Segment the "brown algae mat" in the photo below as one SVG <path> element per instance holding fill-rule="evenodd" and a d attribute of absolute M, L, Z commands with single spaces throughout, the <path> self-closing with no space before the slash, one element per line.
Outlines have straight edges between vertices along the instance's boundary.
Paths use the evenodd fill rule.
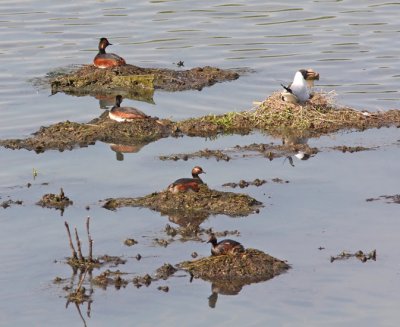
<path fill-rule="evenodd" d="M 272 278 L 288 270 L 291 267 L 285 262 L 275 258 L 259 250 L 249 248 L 243 252 L 236 254 L 213 256 L 203 258 L 191 261 L 187 261 L 181 262 L 178 266 L 179 268 L 189 272 L 193 277 L 211 281 L 239 281 L 245 284 L 255 282 L 264 281 Z"/>
<path fill-rule="evenodd" d="M 253 198 L 247 195 L 230 192 L 222 192 L 210 189 L 205 185 L 200 185 L 200 192 L 190 192 L 174 194 L 168 191 L 156 192 L 143 197 L 133 198 L 117 198 L 105 199 L 104 208 L 113 210 L 120 207 L 132 206 L 133 207 L 146 207 L 164 214 L 168 214 L 175 215 L 179 213 L 184 213 L 186 217 L 192 215 L 195 217 L 199 215 L 204 219 L 210 215 L 223 214 L 231 216 L 246 216 L 252 213 L 257 212 L 262 204 Z"/>
<path fill-rule="evenodd" d="M 137 89 L 140 94 L 141 89 L 153 90 L 160 89 L 168 91 L 180 91 L 192 89 L 199 90 L 207 86 L 210 86 L 218 82 L 230 81 L 238 78 L 240 74 L 231 70 L 225 70 L 209 66 L 203 67 L 198 67 L 187 70 L 176 70 L 157 68 L 144 68 L 128 64 L 123 66 L 101 69 L 97 68 L 93 65 L 85 65 L 75 71 L 50 78 L 52 93 L 63 92 L 70 94 L 78 93 L 78 95 L 83 93 L 92 94 L 117 91 L 126 96 L 123 91 L 132 92 Z"/>

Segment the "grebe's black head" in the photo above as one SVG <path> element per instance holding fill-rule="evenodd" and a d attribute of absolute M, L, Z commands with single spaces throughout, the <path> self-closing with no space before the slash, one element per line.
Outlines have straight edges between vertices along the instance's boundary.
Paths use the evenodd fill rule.
<path fill-rule="evenodd" d="M 217 239 L 214 233 L 212 233 L 211 235 L 210 233 L 209 241 L 208 239 L 207 243 L 211 243 L 212 245 L 216 245 L 217 243 Z"/>
<path fill-rule="evenodd" d="M 98 48 L 100 49 L 98 50 L 105 50 L 105 49 L 108 45 L 112 45 L 113 44 L 109 43 L 108 39 L 103 37 L 103 38 L 100 39 Z"/>
<path fill-rule="evenodd" d="M 123 99 L 121 95 L 117 95 L 116 98 L 115 103 L 115 107 L 120 107 L 120 103 L 121 104 Z"/>
<path fill-rule="evenodd" d="M 192 170 L 192 175 L 198 175 L 204 173 L 205 175 L 205 171 L 203 171 L 203 169 L 201 167 L 197 166 L 195 166 Z"/>

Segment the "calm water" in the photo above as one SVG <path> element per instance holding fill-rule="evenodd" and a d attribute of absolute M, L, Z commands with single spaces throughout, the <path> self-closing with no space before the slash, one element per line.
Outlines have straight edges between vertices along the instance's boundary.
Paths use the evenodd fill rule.
<path fill-rule="evenodd" d="M 165 325 L 259 326 L 268 324 L 274 326 L 398 326 L 400 301 L 398 235 L 400 224 L 397 205 L 383 202 L 365 202 L 366 198 L 398 193 L 399 132 L 394 128 L 356 133 L 341 133 L 308 141 L 323 151 L 309 161 L 296 161 L 294 167 L 279 159 L 271 161 L 258 157 L 221 162 L 203 159 L 185 162 L 164 162 L 157 159 L 159 155 L 200 150 L 205 148 L 222 149 L 253 143 L 281 142 L 264 135 L 228 136 L 212 140 L 197 138 L 164 139 L 143 147 L 138 153 L 125 155 L 124 161 L 117 161 L 108 144 L 99 143 L 88 148 L 64 152 L 51 151 L 40 155 L 26 151 L 0 150 L 0 200 L 23 200 L 23 205 L 0 210 L 0 326 L 80 326 L 82 322 L 74 305 L 65 308 L 65 292 L 51 281 L 57 276 L 69 278 L 72 270 L 61 261 L 70 254 L 63 224 L 65 219 L 83 231 L 86 216 L 91 215 L 95 254 L 122 255 L 129 261 L 119 268 L 134 275 L 151 272 L 166 262 L 174 263 L 189 259 L 192 251 L 208 256 L 209 246 L 200 242 L 175 242 L 166 248 L 155 246 L 152 239 L 167 237 L 162 230 L 169 219 L 146 209 L 128 208 L 109 213 L 98 205 L 98 200 L 113 196 L 138 196 L 162 189 L 176 178 L 186 176 L 195 163 L 207 170 L 205 179 L 210 187 L 223 190 L 222 183 L 259 178 L 270 179 L 277 177 L 288 180 L 288 184 L 267 183 L 261 187 L 242 190 L 266 204 L 260 213 L 243 218 L 211 217 L 202 225 L 217 230 L 239 230 L 241 235 L 238 239 L 247 246 L 261 249 L 292 264 L 290 272 L 264 283 L 245 286 L 237 296 L 220 295 L 214 310 L 207 305 L 212 285 L 200 280 L 190 281 L 185 273 L 137 290 L 131 285 L 120 291 L 95 289 L 90 317 L 86 316 L 86 304 L 80 308 L 88 326 L 153 326 L 161 322 Z M 41 126 L 64 120 L 86 122 L 102 113 L 97 99 L 89 97 L 72 97 L 61 94 L 49 97 L 50 89 L 34 87 L 30 81 L 53 70 L 76 64 L 89 63 L 96 52 L 98 37 L 107 36 L 113 44 L 111 51 L 122 55 L 130 64 L 174 68 L 173 62 L 184 60 L 186 68 L 208 65 L 230 68 L 249 68 L 254 71 L 236 81 L 217 85 L 203 90 L 177 93 L 156 92 L 153 104 L 126 100 L 124 104 L 136 106 L 150 114 L 176 119 L 250 108 L 253 100 L 261 100 L 290 80 L 297 69 L 311 67 L 322 75 L 315 89 L 335 92 L 337 104 L 372 110 L 399 108 L 399 2 L 369 1 L 315 1 L 268 3 L 261 1 L 123 1 L 89 1 L 67 4 L 62 1 L 2 1 L 0 5 L 0 110 L 0 138 L 26 137 Z M 58 191 L 61 186 L 74 203 L 62 216 L 56 211 L 34 205 L 43 194 Z M 360 251 L 377 249 L 378 261 L 363 264 L 355 260 L 331 263 L 328 259 L 344 250 Z M 329 147 L 342 144 L 372 146 L 375 150 L 349 154 L 332 151 Z M 128 236 L 140 241 L 130 249 L 122 244 Z M 168 293 L 160 292 L 156 287 L 166 285 L 171 289 Z M 144 257 L 140 262 L 133 259 L 138 252 Z M 33 180 L 32 169 L 39 171 Z"/>

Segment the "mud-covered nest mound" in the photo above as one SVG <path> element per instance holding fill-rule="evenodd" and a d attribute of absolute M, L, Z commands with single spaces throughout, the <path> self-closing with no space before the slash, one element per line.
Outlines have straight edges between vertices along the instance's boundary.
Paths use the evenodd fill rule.
<path fill-rule="evenodd" d="M 262 281 L 270 279 L 288 270 L 291 267 L 285 262 L 275 258 L 259 250 L 248 248 L 243 253 L 215 256 L 211 256 L 192 261 L 185 261 L 179 264 L 178 267 L 188 272 L 196 278 L 200 278 L 211 281 L 232 280 L 241 281 L 247 283 Z"/>
<path fill-rule="evenodd" d="M 58 123 L 47 127 L 42 127 L 29 138 L 25 139 L 16 139 L 0 140 L 0 145 L 12 149 L 22 149 L 33 150 L 39 153 L 53 149 L 62 151 L 67 150 L 71 150 L 76 147 L 84 147 L 93 144 L 97 141 L 122 144 L 146 144 L 150 142 L 169 135 L 171 126 L 171 122 L 167 120 L 160 121 L 154 118 L 148 119 L 138 119 L 133 122 L 116 122 L 108 118 L 108 112 L 105 112 L 102 116 L 86 124 L 67 121 Z"/>
<path fill-rule="evenodd" d="M 97 68 L 93 65 L 85 65 L 75 71 L 50 78 L 50 81 L 53 93 L 57 92 L 74 93 L 80 94 L 85 93 L 92 94 L 118 90 L 120 92 L 124 90 L 129 91 L 137 89 L 161 89 L 169 91 L 179 91 L 192 89 L 201 90 L 203 87 L 210 86 L 218 82 L 229 81 L 237 79 L 240 75 L 236 72 L 231 70 L 225 70 L 209 66 L 193 68 L 189 70 L 176 70 L 157 68 L 144 68 L 128 64 L 124 66 L 102 69 Z"/>
<path fill-rule="evenodd" d="M 146 207 L 164 214 L 171 214 L 184 213 L 186 217 L 192 214 L 195 216 L 199 213 L 205 213 L 209 215 L 224 214 L 230 216 L 245 216 L 258 211 L 262 203 L 247 195 L 230 192 L 222 192 L 210 189 L 205 185 L 200 185 L 200 192 L 193 192 L 179 193 L 175 194 L 168 191 L 157 192 L 143 197 L 133 198 L 116 198 L 106 199 L 103 207 L 112 210 L 121 207 L 131 206 L 134 207 Z"/>
<path fill-rule="evenodd" d="M 185 134 L 193 136 L 206 136 L 215 135 L 221 133 L 236 133 L 245 134 L 256 129 L 280 136 L 288 134 L 314 136 L 335 132 L 339 130 L 346 129 L 364 130 L 364 129 L 395 125 L 400 125 L 400 110 L 392 110 L 380 112 L 374 112 L 360 111 L 350 108 L 337 108 L 333 103 L 332 97 L 326 94 L 320 93 L 314 94 L 313 98 L 303 106 L 282 101 L 280 92 L 276 92 L 269 97 L 255 108 L 247 111 L 239 112 L 231 112 L 221 115 L 210 115 L 203 117 L 182 121 L 177 123 L 177 127 Z"/>

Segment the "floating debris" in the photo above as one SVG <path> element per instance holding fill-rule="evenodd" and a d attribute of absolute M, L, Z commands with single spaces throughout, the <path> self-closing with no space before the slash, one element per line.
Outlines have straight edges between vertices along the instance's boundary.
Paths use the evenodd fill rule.
<path fill-rule="evenodd" d="M 113 285 L 116 289 L 120 289 L 121 287 L 125 288 L 128 284 L 129 280 L 122 278 L 121 276 L 126 274 L 119 271 L 120 270 L 114 271 L 107 270 L 92 279 L 92 283 L 95 285 L 99 286 L 105 290 L 108 286 Z"/>
<path fill-rule="evenodd" d="M 12 205 L 22 205 L 23 203 L 23 201 L 19 200 L 14 200 L 10 199 L 5 201 L 4 201 L 0 203 L 0 206 L 4 208 L 5 209 L 11 206 Z"/>
<path fill-rule="evenodd" d="M 153 279 L 149 274 L 145 274 L 147 275 L 134 277 L 132 281 L 135 287 L 136 286 L 138 288 L 144 285 L 147 286 L 149 286 L 153 280 Z"/>
<path fill-rule="evenodd" d="M 389 201 L 386 201 L 386 203 L 393 203 L 400 204 L 400 194 L 395 194 L 397 195 L 384 195 L 380 196 L 377 198 L 369 198 L 365 200 L 368 202 L 369 202 L 381 200 L 384 199 Z"/>
<path fill-rule="evenodd" d="M 165 292 L 169 292 L 169 287 L 167 286 L 160 286 L 156 288 L 159 290 Z"/>
<path fill-rule="evenodd" d="M 362 262 L 367 262 L 365 261 L 371 260 L 376 261 L 376 250 L 374 250 L 368 253 L 364 253 L 364 252 L 360 250 L 354 253 L 349 253 L 344 251 L 338 255 L 336 256 L 331 256 L 330 261 L 331 263 L 337 260 L 346 260 L 354 257 L 358 259 Z"/>
<path fill-rule="evenodd" d="M 125 240 L 124 243 L 126 246 L 132 246 L 136 244 L 137 244 L 139 243 L 135 240 L 131 238 L 129 238 Z"/>
<path fill-rule="evenodd" d="M 250 181 L 241 180 L 237 183 L 232 182 L 223 184 L 222 186 L 226 187 L 237 188 L 235 187 L 245 188 L 251 185 L 253 186 L 257 186 L 258 187 L 266 183 L 267 183 L 267 181 L 263 179 L 262 180 L 257 178 L 256 180 Z"/>
<path fill-rule="evenodd" d="M 60 189 L 60 194 L 51 194 L 53 193 L 43 195 L 42 199 L 35 204 L 39 205 L 43 207 L 52 208 L 54 208 L 62 211 L 63 212 L 67 206 L 74 204 L 73 203 L 64 193 L 63 188 Z"/>
<path fill-rule="evenodd" d="M 363 151 L 367 151 L 372 149 L 373 148 L 369 148 L 361 146 L 347 146 L 344 145 L 340 146 L 336 146 L 332 148 L 335 150 L 336 150 L 340 151 L 344 153 L 348 152 L 351 153 Z"/>
<path fill-rule="evenodd" d="M 177 271 L 177 269 L 170 264 L 169 263 L 165 263 L 163 266 L 159 267 L 156 271 L 156 278 L 165 280 L 167 279 Z"/>
<path fill-rule="evenodd" d="M 159 159 L 164 161 L 167 160 L 171 160 L 175 161 L 182 160 L 186 161 L 190 159 L 199 158 L 199 157 L 208 159 L 213 158 L 214 158 L 218 161 L 222 160 L 225 161 L 230 161 L 231 157 L 224 153 L 223 151 L 219 150 L 213 150 L 206 149 L 199 151 L 189 154 L 178 154 L 165 156 L 159 156 Z"/>

